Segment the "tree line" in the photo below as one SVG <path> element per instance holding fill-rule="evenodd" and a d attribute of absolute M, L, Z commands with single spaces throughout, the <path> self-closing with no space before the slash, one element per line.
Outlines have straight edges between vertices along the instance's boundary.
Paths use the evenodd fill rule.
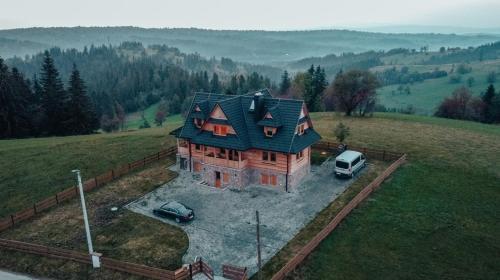
<path fill-rule="evenodd" d="M 461 87 L 455 90 L 451 96 L 444 99 L 436 111 L 435 116 L 447 118 L 476 121 L 486 123 L 500 123 L 500 90 L 498 93 L 491 83 L 483 94 L 475 98 L 467 87 Z"/>
<path fill-rule="evenodd" d="M 340 70 L 330 84 L 326 78 L 325 69 L 320 66 L 311 65 L 307 71 L 296 73 L 292 79 L 288 72 L 284 70 L 277 92 L 278 96 L 285 97 L 303 99 L 307 106 L 309 111 L 313 112 L 322 111 L 338 111 L 343 112 L 348 116 L 355 114 L 362 116 L 372 113 L 376 107 L 376 90 L 380 85 L 376 76 L 372 73 L 366 70 L 351 70 L 344 72 Z"/>
<path fill-rule="evenodd" d="M 36 136 L 61 136 L 93 133 L 99 126 L 93 105 L 86 92 L 86 87 L 75 64 L 68 82 L 69 86 L 65 89 L 58 72 L 50 55 L 46 52 L 40 72 L 40 79 L 34 78 L 33 81 L 26 79 L 22 73 L 15 67 L 10 69 L 0 57 L 0 105 L 0 138 L 12 138 Z"/>

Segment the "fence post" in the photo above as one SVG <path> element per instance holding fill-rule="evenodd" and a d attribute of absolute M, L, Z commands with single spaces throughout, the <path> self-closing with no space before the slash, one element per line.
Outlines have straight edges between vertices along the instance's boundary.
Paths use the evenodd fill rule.
<path fill-rule="evenodd" d="M 37 214 L 36 204 L 33 204 L 34 213 Z"/>
<path fill-rule="evenodd" d="M 115 178 L 114 169 L 111 169 L 111 172 L 112 180 L 116 179 Z"/>
<path fill-rule="evenodd" d="M 131 165 L 132 164 L 128 163 L 128 168 L 127 173 L 130 171 Z"/>
<path fill-rule="evenodd" d="M 14 226 L 15 222 L 14 224 L 14 215 L 10 215 L 11 219 L 12 226 Z"/>
<path fill-rule="evenodd" d="M 145 167 L 146 163 L 146 157 L 144 157 L 143 160 L 143 167 Z"/>
<path fill-rule="evenodd" d="M 161 159 L 160 158 L 160 152 L 158 152 L 157 155 L 157 160 Z"/>
<path fill-rule="evenodd" d="M 94 177 L 95 187 L 99 186 L 98 185 L 97 177 Z"/>
<path fill-rule="evenodd" d="M 192 280 L 193 276 L 192 264 L 189 264 L 189 270 L 190 280 L 191 278 Z"/>
<path fill-rule="evenodd" d="M 383 154 L 382 160 L 385 161 L 385 156 L 386 152 L 384 149 Z"/>
<path fill-rule="evenodd" d="M 56 203 L 57 204 L 59 204 L 58 194 L 55 195 Z"/>
<path fill-rule="evenodd" d="M 199 259 L 200 272 L 203 273 L 203 269 L 202 258 L 201 256 Z"/>

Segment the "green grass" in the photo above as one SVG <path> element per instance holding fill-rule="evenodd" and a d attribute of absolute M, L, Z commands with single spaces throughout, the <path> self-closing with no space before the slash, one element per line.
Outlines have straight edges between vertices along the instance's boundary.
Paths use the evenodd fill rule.
<path fill-rule="evenodd" d="M 500 168 L 500 138 L 498 126 L 477 124 L 478 128 L 467 122 L 456 121 L 452 124 L 445 120 L 411 116 L 400 120 L 401 115 L 384 114 L 369 118 L 344 118 L 329 114 L 312 114 L 315 127 L 327 138 L 332 137 L 332 127 L 341 120 L 351 127 L 352 137 L 347 141 L 353 144 L 408 152 L 410 162 L 404 166 L 374 194 L 348 217 L 306 260 L 289 278 L 294 279 L 498 279 L 500 258 L 500 203 Z"/>
<path fill-rule="evenodd" d="M 405 108 L 409 105 L 413 105 L 416 109 L 417 113 L 430 115 L 434 113 L 437 107 L 443 99 L 451 95 L 454 90 L 461 86 L 467 86 L 467 79 L 472 76 L 475 81 L 473 85 L 470 89 L 474 95 L 478 95 L 485 91 L 488 85 L 487 80 L 487 76 L 492 70 L 500 74 L 500 60 L 479 62 L 469 64 L 472 68 L 472 72 L 467 74 L 462 75 L 462 82 L 453 84 L 449 82 L 451 76 L 435 79 L 430 79 L 418 83 L 403 85 L 403 87 L 409 86 L 411 94 L 399 93 L 397 89 L 400 85 L 392 85 L 383 87 L 377 90 L 380 103 L 389 108 Z M 449 70 L 450 65 L 408 65 L 411 71 L 432 71 L 436 66 L 443 70 Z M 494 84 L 496 88 L 500 88 L 500 79 L 496 79 L 498 81 Z"/>
<path fill-rule="evenodd" d="M 80 169 L 84 180 L 100 174 L 112 168 L 154 153 L 175 143 L 173 137 L 168 135 L 169 131 L 181 125 L 180 116 L 176 119 L 167 121 L 163 128 L 155 128 L 126 132 L 80 136 L 40 138 L 13 140 L 0 140 L 0 197 L 5 198 L 0 205 L 0 217 L 22 209 L 36 202 L 67 188 L 76 182 L 71 170 L 76 168 Z"/>
<path fill-rule="evenodd" d="M 125 130 L 135 130 L 139 128 L 143 123 L 142 116 L 143 111 L 127 114 L 125 121 Z M 149 123 L 151 127 L 157 127 L 155 123 L 155 117 L 159 104 L 157 103 L 150 106 L 144 110 L 144 117 Z M 182 117 L 179 113 L 175 115 L 171 115 L 167 116 L 166 121 L 168 123 L 178 122 L 182 122 Z"/>

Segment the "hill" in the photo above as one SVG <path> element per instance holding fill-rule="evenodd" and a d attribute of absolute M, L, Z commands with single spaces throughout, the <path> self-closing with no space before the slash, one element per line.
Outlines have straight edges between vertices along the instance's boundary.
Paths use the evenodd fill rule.
<path fill-rule="evenodd" d="M 286 279 L 332 279 L 333 274 L 338 279 L 497 279 L 500 271 L 496 264 L 500 261 L 499 248 L 500 212 L 500 189 L 498 185 L 500 178 L 500 130 L 498 126 L 420 116 L 389 114 L 376 114 L 374 118 L 345 118 L 329 113 L 312 114 L 315 126 L 324 138 L 333 139 L 333 129 L 340 121 L 349 126 L 352 134 L 346 142 L 358 145 L 408 152 L 408 163 L 402 167 L 372 195 L 347 217 L 331 235 L 327 237 L 296 271 Z M 276 258 L 265 266 L 266 277 L 274 273 L 282 260 Z M 321 228 L 313 220 L 311 227 L 318 232 Z M 280 254 L 290 254 L 291 247 L 285 247 Z"/>
<path fill-rule="evenodd" d="M 350 215 L 333 234 L 328 237 L 296 273 L 295 279 L 328 279 L 332 275 L 346 279 L 373 278 L 377 279 L 398 278 L 469 278 L 494 279 L 500 272 L 496 264 L 500 261 L 498 253 L 500 222 L 498 217 L 500 193 L 497 183 L 500 179 L 500 156 L 500 130 L 497 126 L 445 119 L 387 113 L 377 114 L 372 118 L 344 118 L 331 113 L 313 113 L 312 118 L 316 129 L 327 139 L 333 139 L 332 129 L 340 120 L 351 128 L 351 135 L 347 142 L 362 146 L 407 152 L 409 156 L 409 162 L 399 170 L 373 196 Z M 4 200 L 0 207 L 0 216 L 61 190 L 74 183 L 74 178 L 71 169 L 80 168 L 84 177 L 91 177 L 109 168 L 151 153 L 174 143 L 168 132 L 183 122 L 173 119 L 163 128 L 144 129 L 131 132 L 78 136 L 14 140 L 0 140 L 0 195 Z M 274 262 L 264 268 L 268 274 L 272 274 Z"/>
<path fill-rule="evenodd" d="M 59 27 L 55 28 L 28 28 L 22 29 L 0 30 L 0 38 L 18 41 L 18 49 L 4 48 L 0 44 L 0 56 L 9 57 L 16 55 L 21 56 L 41 51 L 47 47 L 30 46 L 26 41 L 63 48 L 74 48 L 81 49 L 85 46 L 106 44 L 117 45 L 125 41 L 137 41 L 145 45 L 164 44 L 178 48 L 187 53 L 198 53 L 206 57 L 227 57 L 239 61 L 262 64 L 272 64 L 291 61 L 313 56 L 323 56 L 329 54 L 339 54 L 349 52 L 362 52 L 372 50 L 386 50 L 397 48 L 418 49 L 423 46 L 428 46 L 430 50 L 435 50 L 442 46 L 459 47 L 475 46 L 499 40 L 500 35 L 466 35 L 444 34 L 402 34 L 365 32 L 345 30 L 278 31 L 245 31 L 213 30 L 178 28 L 171 29 L 127 27 Z"/>

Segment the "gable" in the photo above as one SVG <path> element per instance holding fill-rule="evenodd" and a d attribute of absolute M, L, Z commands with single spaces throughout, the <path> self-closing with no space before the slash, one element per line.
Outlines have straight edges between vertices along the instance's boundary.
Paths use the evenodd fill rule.
<path fill-rule="evenodd" d="M 217 104 L 212 111 L 210 115 L 210 117 L 214 119 L 227 120 L 227 118 L 223 111 L 222 110 L 219 104 Z"/>

